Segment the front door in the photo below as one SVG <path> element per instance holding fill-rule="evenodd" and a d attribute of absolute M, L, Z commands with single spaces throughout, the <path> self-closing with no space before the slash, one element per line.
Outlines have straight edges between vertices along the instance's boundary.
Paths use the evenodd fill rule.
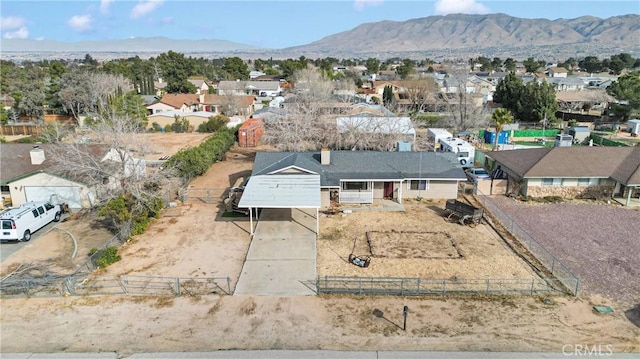
<path fill-rule="evenodd" d="M 394 189 L 393 182 L 384 182 L 384 186 L 383 195 L 384 198 L 392 199 L 393 197 L 393 191 Z"/>

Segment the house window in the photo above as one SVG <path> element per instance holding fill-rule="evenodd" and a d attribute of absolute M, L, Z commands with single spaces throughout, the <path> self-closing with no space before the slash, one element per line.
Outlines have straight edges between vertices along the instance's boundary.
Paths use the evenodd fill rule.
<path fill-rule="evenodd" d="M 10 191 L 9 186 L 0 186 L 0 192 L 8 192 Z"/>
<path fill-rule="evenodd" d="M 368 190 L 368 182 L 342 182 L 342 190 L 347 191 L 364 191 Z"/>
<path fill-rule="evenodd" d="M 599 184 L 599 179 L 597 178 L 579 178 L 578 181 L 578 186 L 595 186 Z"/>
<path fill-rule="evenodd" d="M 563 179 L 561 178 L 543 178 L 542 183 L 543 186 L 562 186 L 563 184 Z"/>
<path fill-rule="evenodd" d="M 429 182 L 426 180 L 412 180 L 410 181 L 409 182 L 409 189 L 412 190 L 426 190 L 428 187 L 427 183 Z"/>

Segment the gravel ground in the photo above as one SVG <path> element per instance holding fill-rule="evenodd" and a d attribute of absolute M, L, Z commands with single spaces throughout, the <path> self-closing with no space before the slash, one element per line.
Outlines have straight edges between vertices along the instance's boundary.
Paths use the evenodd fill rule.
<path fill-rule="evenodd" d="M 578 203 L 571 202 L 555 204 L 534 204 L 518 202 L 513 199 L 502 196 L 496 196 L 491 200 L 551 253 L 568 267 L 580 278 L 582 290 L 589 294 L 597 294 L 610 298 L 626 309 L 640 304 L 640 208 L 626 208 L 615 205 Z"/>

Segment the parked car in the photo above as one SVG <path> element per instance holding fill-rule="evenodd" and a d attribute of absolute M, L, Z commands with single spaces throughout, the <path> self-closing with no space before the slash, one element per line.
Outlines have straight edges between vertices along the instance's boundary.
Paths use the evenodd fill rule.
<path fill-rule="evenodd" d="M 53 221 L 60 221 L 65 205 L 53 205 L 48 202 L 28 202 L 16 208 L 9 208 L 0 212 L 0 240 L 5 241 L 10 240 L 25 241 L 29 241 L 33 233 L 45 226 Z"/>
<path fill-rule="evenodd" d="M 488 172 L 483 168 L 470 168 L 466 170 L 465 171 L 465 172 L 470 182 L 476 182 L 477 180 L 481 180 L 490 179 L 490 176 Z"/>

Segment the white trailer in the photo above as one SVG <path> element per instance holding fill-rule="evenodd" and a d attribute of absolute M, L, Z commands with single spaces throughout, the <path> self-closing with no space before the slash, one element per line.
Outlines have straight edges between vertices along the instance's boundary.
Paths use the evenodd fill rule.
<path fill-rule="evenodd" d="M 434 149 L 438 149 L 440 146 L 440 141 L 444 139 L 452 138 L 453 136 L 450 132 L 442 128 L 429 128 L 427 131 L 427 136 L 430 143 L 434 145 Z"/>
<path fill-rule="evenodd" d="M 640 119 L 633 119 L 628 121 L 627 126 L 627 132 L 629 132 L 632 136 L 636 136 L 640 135 Z"/>
<path fill-rule="evenodd" d="M 447 138 L 440 140 L 441 147 L 441 151 L 446 152 L 452 152 L 458 154 L 458 159 L 460 163 L 463 167 L 473 167 L 474 164 L 475 150 L 474 146 L 467 142 L 459 138 Z"/>

